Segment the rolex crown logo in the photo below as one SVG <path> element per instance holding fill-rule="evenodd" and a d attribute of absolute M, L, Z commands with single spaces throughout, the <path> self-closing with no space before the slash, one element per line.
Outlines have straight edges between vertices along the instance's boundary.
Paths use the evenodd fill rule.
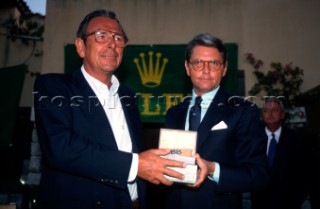
<path fill-rule="evenodd" d="M 136 64 L 139 74 L 140 77 L 143 85 L 148 87 L 151 88 L 156 87 L 160 85 L 165 68 L 165 67 L 168 62 L 168 58 L 163 58 L 161 64 L 161 59 L 162 55 L 160 52 L 156 53 L 156 57 L 155 64 L 153 58 L 154 58 L 153 53 L 154 55 L 153 51 L 149 51 L 148 53 L 149 57 L 149 61 L 148 66 L 145 57 L 145 53 L 140 53 L 139 55 L 141 59 L 141 64 L 139 58 L 134 58 L 133 62 Z"/>

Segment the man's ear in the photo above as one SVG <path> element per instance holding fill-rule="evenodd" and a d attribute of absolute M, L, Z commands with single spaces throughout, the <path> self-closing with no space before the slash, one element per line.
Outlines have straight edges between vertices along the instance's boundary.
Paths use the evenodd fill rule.
<path fill-rule="evenodd" d="M 228 62 L 226 62 L 223 67 L 223 77 L 226 75 L 228 67 Z"/>
<path fill-rule="evenodd" d="M 78 55 L 82 58 L 84 58 L 85 54 L 85 46 L 84 41 L 80 38 L 76 38 L 75 40 L 75 44 Z"/>
<path fill-rule="evenodd" d="M 185 60 L 185 67 L 187 75 L 190 77 L 190 69 L 188 61 Z"/>

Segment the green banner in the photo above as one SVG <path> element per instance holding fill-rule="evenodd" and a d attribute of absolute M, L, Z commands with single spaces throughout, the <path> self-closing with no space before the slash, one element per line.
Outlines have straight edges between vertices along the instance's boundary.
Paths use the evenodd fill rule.
<path fill-rule="evenodd" d="M 184 63 L 186 45 L 130 45 L 125 48 L 123 60 L 116 74 L 120 81 L 128 86 L 137 93 L 137 99 L 141 116 L 143 122 L 164 122 L 166 111 L 172 106 L 177 104 L 187 97 L 191 95 L 192 86 L 189 78 L 186 74 Z M 229 65 L 227 75 L 224 79 L 222 84 L 227 91 L 233 94 L 236 90 L 237 86 L 237 69 L 238 71 L 237 61 L 238 53 L 236 44 L 226 44 L 229 53 L 228 58 Z M 65 70 L 75 69 L 75 62 L 78 68 L 81 64 L 78 57 L 74 55 L 75 51 L 74 45 L 66 45 L 65 52 Z"/>

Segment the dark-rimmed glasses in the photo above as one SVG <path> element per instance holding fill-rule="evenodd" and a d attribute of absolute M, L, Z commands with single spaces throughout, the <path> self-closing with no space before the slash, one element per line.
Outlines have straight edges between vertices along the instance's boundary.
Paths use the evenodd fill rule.
<path fill-rule="evenodd" d="M 190 62 L 190 63 L 194 70 L 198 71 L 202 71 L 206 63 L 208 64 L 208 67 L 210 71 L 216 71 L 220 70 L 220 69 L 222 66 L 224 64 L 216 60 L 202 61 L 204 60 L 194 60 Z"/>
<path fill-rule="evenodd" d="M 124 36 L 125 35 L 120 34 L 107 30 L 96 30 L 96 31 L 86 34 L 86 38 L 92 35 L 94 35 L 95 39 L 98 43 L 106 43 L 113 39 L 116 45 L 116 46 L 120 47 L 124 47 L 127 45 L 127 41 Z"/>

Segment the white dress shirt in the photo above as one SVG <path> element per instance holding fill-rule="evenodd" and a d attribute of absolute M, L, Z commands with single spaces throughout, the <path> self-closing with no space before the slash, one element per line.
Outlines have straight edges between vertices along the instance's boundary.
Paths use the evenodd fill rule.
<path fill-rule="evenodd" d="M 112 129 L 119 150 L 122 151 L 132 153 L 132 143 L 127 124 L 122 107 L 118 93 L 118 89 L 120 84 L 116 76 L 112 75 L 111 82 L 111 86 L 109 90 L 108 86 L 90 75 L 86 71 L 82 65 L 81 70 L 85 78 L 96 95 L 104 109 Z M 135 181 L 137 175 L 138 169 L 138 154 L 133 153 L 133 157 L 130 171 L 128 179 L 128 187 L 130 194 L 132 200 L 136 200 L 138 197 L 137 189 L 137 185 Z"/>

